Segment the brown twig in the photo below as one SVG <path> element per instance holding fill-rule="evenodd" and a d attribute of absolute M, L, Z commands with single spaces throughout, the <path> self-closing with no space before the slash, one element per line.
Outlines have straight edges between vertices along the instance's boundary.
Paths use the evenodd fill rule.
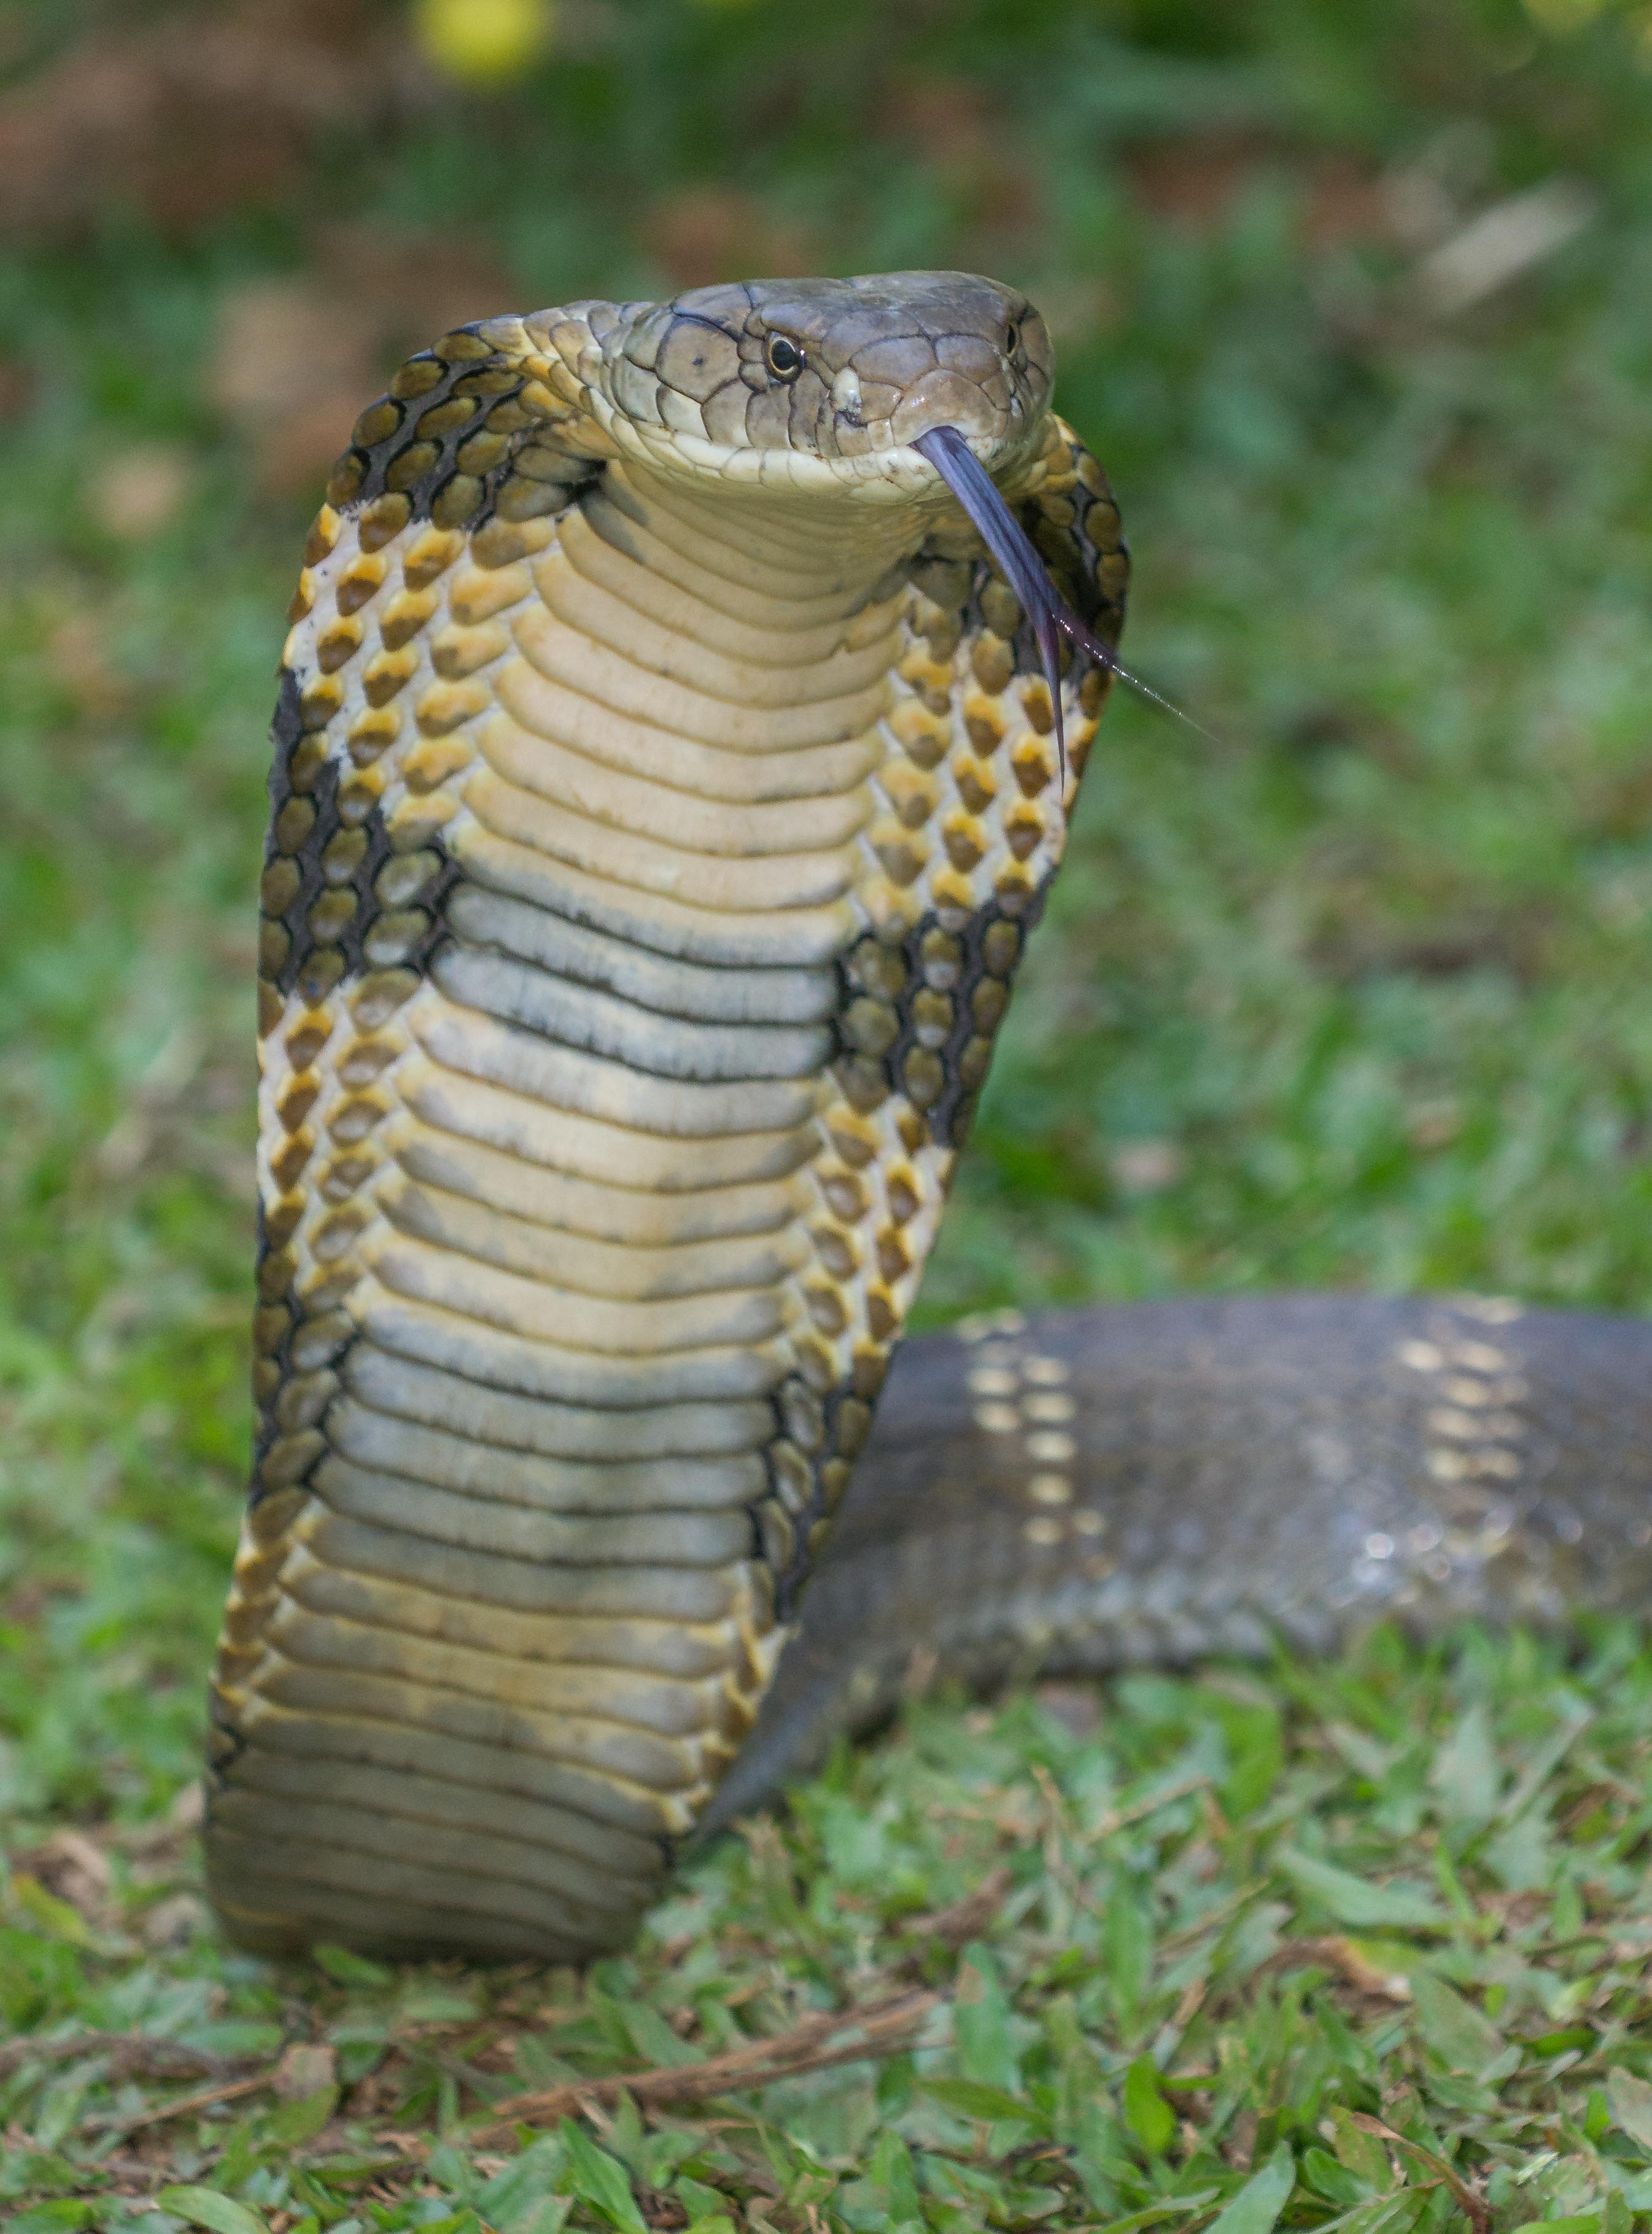
<path fill-rule="evenodd" d="M 1394 2130 L 1381 2120 L 1366 2113 L 1350 2112 L 1350 2121 L 1359 2129 L 1383 2139 L 1417 2159 L 1442 2181 L 1470 2221 L 1474 2234 L 1491 2234 L 1492 2211 L 1485 2197 L 1460 2174 L 1447 2159 Z"/>
<path fill-rule="evenodd" d="M 493 2122 L 469 2138 L 484 2140 L 505 2137 L 515 2123 L 547 2124 L 592 2105 L 612 2105 L 626 2094 L 645 2107 L 695 2101 L 773 2083 L 776 2080 L 862 2059 L 891 2056 L 910 2045 L 945 1997 L 937 1992 L 905 1992 L 849 2011 L 821 2013 L 770 2039 L 748 2042 L 697 2063 L 566 2083 L 552 2090 L 512 2097 L 494 2106 Z"/>
<path fill-rule="evenodd" d="M 127 2116 L 96 2117 L 86 2120 L 87 2126 L 127 2133 L 273 2087 L 276 2074 L 273 2067 L 217 2085 Z"/>
<path fill-rule="evenodd" d="M 1098 1840 L 1152 1814 L 1166 1805 L 1210 1787 L 1215 1781 L 1210 1773 L 1200 1773 L 1149 1793 L 1126 1806 L 1109 1811 L 1086 1835 L 1089 1840 Z"/>
<path fill-rule="evenodd" d="M 85 2056 L 108 2055 L 118 2076 L 145 2076 L 160 2079 L 235 2074 L 245 2070 L 249 2059 L 228 2057 L 157 2036 L 89 2031 L 49 2039 L 24 2036 L 0 2045 L 0 2078 L 7 2078 L 36 2057 L 57 2063 Z"/>
<path fill-rule="evenodd" d="M 1262 1971 L 1293 1969 L 1320 1962 L 1338 1971 L 1348 1983 L 1362 1992 L 1402 2004 L 1413 1998 L 1409 1980 L 1403 1973 L 1381 1970 L 1348 1937 L 1337 1936 L 1294 1937 L 1284 1942 L 1258 1969 Z"/>
<path fill-rule="evenodd" d="M 1161 1954 L 1183 1949 L 1205 1937 L 1225 1929 L 1236 1915 L 1248 1902 L 1267 1889 L 1267 1878 L 1257 1878 L 1237 1888 L 1185 1924 L 1165 1934 L 1158 1943 Z"/>
<path fill-rule="evenodd" d="M 998 1912 L 1012 1885 L 1012 1873 L 1006 1866 L 994 1868 L 972 1891 L 941 1909 L 898 1919 L 895 1927 L 903 1936 L 937 1940 L 955 1949 L 976 1937 Z"/>

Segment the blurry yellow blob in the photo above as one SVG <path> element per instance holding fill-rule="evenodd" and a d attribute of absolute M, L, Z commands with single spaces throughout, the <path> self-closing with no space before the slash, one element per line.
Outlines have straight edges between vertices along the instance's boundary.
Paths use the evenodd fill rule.
<path fill-rule="evenodd" d="M 500 82 L 526 71 L 549 44 L 552 18 L 552 0 L 417 0 L 416 20 L 421 44 L 430 59 L 447 74 L 468 82 Z"/>

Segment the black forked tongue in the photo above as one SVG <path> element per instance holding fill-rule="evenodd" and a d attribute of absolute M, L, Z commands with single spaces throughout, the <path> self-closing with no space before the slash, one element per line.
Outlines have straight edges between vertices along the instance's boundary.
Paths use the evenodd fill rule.
<path fill-rule="evenodd" d="M 1036 549 L 992 480 L 956 428 L 942 426 L 918 436 L 912 445 L 938 473 L 971 521 L 1030 622 L 1050 694 L 1063 785 L 1067 775 L 1061 682 L 1061 636 L 1065 635 L 1080 650 L 1145 696 L 1197 729 L 1200 727 L 1120 663 L 1113 650 L 1073 612 L 1061 598 Z"/>

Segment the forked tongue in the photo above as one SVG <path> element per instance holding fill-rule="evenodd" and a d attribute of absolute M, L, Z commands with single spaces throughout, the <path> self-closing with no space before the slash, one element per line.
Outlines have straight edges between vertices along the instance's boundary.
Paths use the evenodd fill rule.
<path fill-rule="evenodd" d="M 1134 689 L 1207 738 L 1211 734 L 1120 663 L 1113 650 L 1072 612 L 1056 589 L 1041 557 L 993 480 L 955 428 L 942 426 L 918 436 L 912 445 L 938 473 L 971 521 L 1031 623 L 1051 698 L 1063 784 L 1067 774 L 1061 686 L 1060 637 L 1065 634 L 1073 643 Z"/>

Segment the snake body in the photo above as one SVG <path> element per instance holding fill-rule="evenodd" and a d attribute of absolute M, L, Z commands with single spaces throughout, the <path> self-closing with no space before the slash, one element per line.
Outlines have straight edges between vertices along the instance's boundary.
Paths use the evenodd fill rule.
<path fill-rule="evenodd" d="M 1533 1472 L 1535 1450 L 1591 1448 L 1548 1420 L 1578 1383 L 1543 1366 L 1564 1335 L 1499 1304 L 1195 1305 L 982 1326 L 911 1346 L 873 1417 L 1109 685 L 1127 565 L 1106 478 L 1050 406 L 1048 337 L 1023 297 L 963 274 L 699 289 L 667 304 L 586 304 L 463 328 L 409 361 L 359 423 L 310 534 L 284 662 L 262 900 L 258 1456 L 212 1686 L 206 1847 L 214 1904 L 242 1943 L 574 1960 L 624 1942 L 682 1847 L 937 1665 L 970 1676 L 1327 1638 L 1373 1606 L 1545 1614 L 1640 1573 L 1645 1460 L 1625 1447 L 1610 1505 L 1590 1473 L 1563 1497 Z"/>

